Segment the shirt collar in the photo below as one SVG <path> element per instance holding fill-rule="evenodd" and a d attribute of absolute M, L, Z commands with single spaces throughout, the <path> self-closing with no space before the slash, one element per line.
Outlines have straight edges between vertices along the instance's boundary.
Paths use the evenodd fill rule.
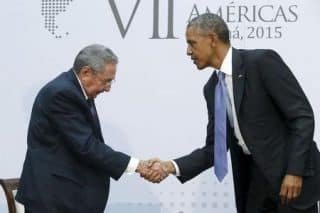
<path fill-rule="evenodd" d="M 88 97 L 81 82 L 78 76 L 73 69 L 73 72 L 76 77 L 81 88 L 83 94 L 86 100 L 88 100 Z"/>
<path fill-rule="evenodd" d="M 226 74 L 227 75 L 232 76 L 232 49 L 230 46 L 225 57 L 223 60 L 222 64 L 219 71 L 220 71 Z"/>

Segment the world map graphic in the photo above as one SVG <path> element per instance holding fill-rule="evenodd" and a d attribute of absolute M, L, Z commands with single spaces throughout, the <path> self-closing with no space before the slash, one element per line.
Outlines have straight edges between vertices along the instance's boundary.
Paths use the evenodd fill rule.
<path fill-rule="evenodd" d="M 56 22 L 57 17 L 62 13 L 66 12 L 69 6 L 73 0 L 42 0 L 41 14 L 44 18 L 44 25 L 45 29 L 49 31 L 54 37 L 58 39 L 68 35 L 69 33 L 70 32 L 59 33 L 58 35 L 57 30 L 59 27 Z"/>

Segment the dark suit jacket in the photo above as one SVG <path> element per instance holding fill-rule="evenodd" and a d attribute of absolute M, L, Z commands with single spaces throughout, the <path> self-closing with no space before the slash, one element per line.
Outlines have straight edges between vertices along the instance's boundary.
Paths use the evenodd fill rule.
<path fill-rule="evenodd" d="M 233 72 L 232 76 L 235 107 L 241 133 L 252 155 L 253 160 L 270 184 L 274 192 L 279 193 L 282 180 L 285 174 L 290 174 L 303 176 L 303 188 L 300 197 L 291 204 L 298 208 L 306 208 L 320 199 L 320 154 L 313 140 L 314 126 L 314 119 L 311 107 L 303 91 L 288 67 L 277 53 L 271 50 L 242 50 L 232 49 L 232 66 Z M 217 79 L 215 72 L 204 87 L 204 93 L 208 110 L 208 119 L 206 145 L 202 148 L 194 151 L 190 154 L 175 160 L 181 171 L 180 181 L 184 182 L 196 176 L 203 171 L 214 165 L 213 159 L 214 129 L 214 92 Z M 233 132 L 229 126 L 228 131 L 227 142 L 231 152 L 236 199 L 238 212 L 244 212 L 246 197 L 246 193 L 248 189 L 248 163 L 234 136 Z"/>
<path fill-rule="evenodd" d="M 99 124 L 94 120 L 89 107 L 74 73 L 71 70 L 63 73 L 43 87 L 38 94 L 34 103 L 31 116 L 28 133 L 28 147 L 21 177 L 20 184 L 16 198 L 34 213 L 41 213 L 46 212 L 51 213 L 65 213 L 69 212 L 86 213 L 100 213 L 104 211 L 108 196 L 110 178 L 119 179 L 128 165 L 130 157 L 120 152 L 115 151 L 104 143 Z"/>

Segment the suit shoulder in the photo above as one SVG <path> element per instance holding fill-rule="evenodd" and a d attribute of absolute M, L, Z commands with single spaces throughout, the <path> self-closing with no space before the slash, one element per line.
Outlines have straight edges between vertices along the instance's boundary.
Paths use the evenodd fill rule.
<path fill-rule="evenodd" d="M 57 76 L 57 77 L 50 81 L 45 85 L 43 87 L 41 90 L 41 91 L 55 93 L 66 90 L 66 91 L 71 90 L 73 89 L 72 85 L 69 79 L 67 78 L 66 73 L 61 73 L 61 74 Z"/>
<path fill-rule="evenodd" d="M 271 49 L 249 49 L 247 50 L 240 50 L 239 49 L 240 53 L 245 60 L 253 61 L 257 61 L 265 59 L 267 57 L 280 57 L 278 53 L 275 50 Z"/>
<path fill-rule="evenodd" d="M 38 94 L 38 98 L 46 100 L 50 100 L 51 99 L 55 96 L 60 93 L 63 93 L 67 95 L 69 94 L 73 97 L 77 90 L 77 88 L 76 87 L 68 77 L 67 74 L 67 72 L 63 72 L 65 73 L 62 73 L 52 80 L 45 85 L 41 88 Z"/>

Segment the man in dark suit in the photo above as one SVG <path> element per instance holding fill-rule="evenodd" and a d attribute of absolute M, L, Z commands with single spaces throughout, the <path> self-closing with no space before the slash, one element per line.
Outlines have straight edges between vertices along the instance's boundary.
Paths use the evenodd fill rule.
<path fill-rule="evenodd" d="M 230 47 L 229 31 L 225 22 L 217 15 L 208 13 L 199 16 L 192 20 L 187 27 L 186 36 L 188 45 L 187 52 L 199 70 L 212 66 L 215 71 L 204 87 L 204 94 L 208 111 L 207 137 L 205 146 L 173 161 L 162 161 L 162 166 L 170 173 L 176 174 L 182 183 L 187 181 L 214 165 L 215 173 L 221 182 L 228 172 L 227 163 L 227 147 L 231 153 L 237 210 L 242 213 L 275 212 L 282 213 L 286 212 L 317 213 L 316 203 L 320 198 L 320 154 L 313 139 L 314 127 L 314 116 L 310 105 L 302 89 L 288 67 L 277 53 L 271 50 L 240 50 Z M 144 176 L 152 180 L 152 176 Z"/>
<path fill-rule="evenodd" d="M 91 45 L 81 50 L 77 56 L 72 69 L 61 74 L 42 88 L 36 97 L 33 107 L 29 126 L 27 143 L 28 147 L 16 199 L 24 205 L 27 213 L 103 213 L 108 198 L 110 178 L 118 180 L 124 172 L 131 173 L 136 171 L 140 173 L 149 172 L 144 161 L 140 161 L 125 154 L 114 150 L 105 144 L 102 134 L 94 100 L 100 93 L 109 91 L 116 75 L 117 57 L 110 49 L 100 45 Z"/>

